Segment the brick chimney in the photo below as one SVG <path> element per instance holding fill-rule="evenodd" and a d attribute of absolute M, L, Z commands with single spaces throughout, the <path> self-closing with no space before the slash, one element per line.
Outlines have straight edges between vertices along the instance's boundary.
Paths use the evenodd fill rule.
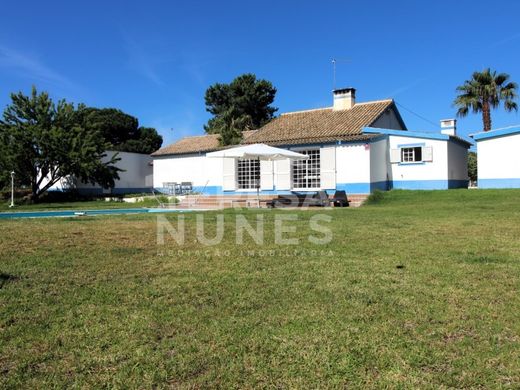
<path fill-rule="evenodd" d="M 333 91 L 333 110 L 347 110 L 352 108 L 355 104 L 355 94 L 356 90 L 353 88 L 345 88 L 341 89 L 337 89 Z"/>
<path fill-rule="evenodd" d="M 442 134 L 455 136 L 456 134 L 456 119 L 445 119 L 440 121 L 441 128 L 441 132 Z"/>

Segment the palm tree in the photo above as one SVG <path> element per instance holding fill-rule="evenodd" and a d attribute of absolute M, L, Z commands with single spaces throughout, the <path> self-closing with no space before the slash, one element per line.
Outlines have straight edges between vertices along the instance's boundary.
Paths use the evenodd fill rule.
<path fill-rule="evenodd" d="M 465 117 L 470 110 L 474 113 L 482 112 L 483 127 L 485 132 L 491 130 L 491 109 L 497 108 L 502 101 L 506 111 L 510 112 L 518 109 L 516 101 L 518 84 L 508 81 L 510 77 L 508 74 L 504 73 L 497 74 L 495 71 L 488 68 L 481 72 L 474 72 L 471 79 L 465 81 L 463 85 L 456 87 L 459 94 L 454 101 L 454 105 L 458 107 L 457 116 L 461 117 Z"/>

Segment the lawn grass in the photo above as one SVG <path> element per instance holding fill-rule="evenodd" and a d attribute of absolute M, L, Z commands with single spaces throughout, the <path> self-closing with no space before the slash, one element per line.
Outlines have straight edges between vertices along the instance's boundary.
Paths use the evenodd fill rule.
<path fill-rule="evenodd" d="M 156 216 L 138 215 L 1 221 L 0 226 L 0 388 L 95 387 L 144 388 L 253 387 L 310 388 L 322 387 L 377 388 L 519 388 L 520 377 L 520 190 L 452 190 L 416 192 L 392 191 L 376 203 L 361 208 L 301 211 L 253 210 L 242 212 L 252 223 L 260 213 L 265 221 L 265 244 L 259 247 L 250 239 L 240 246 L 235 243 L 234 227 L 237 210 L 223 211 L 227 229 L 222 244 L 204 248 L 194 241 L 196 212 L 184 214 L 188 240 L 180 248 L 170 237 L 162 247 L 156 244 Z M 276 246 L 273 231 L 275 215 L 295 214 L 299 246 Z M 325 246 L 309 243 L 309 219 L 318 212 L 332 216 L 333 242 Z M 204 213 L 207 230 L 214 230 L 218 212 Z M 176 226 L 177 214 L 165 216 Z"/>

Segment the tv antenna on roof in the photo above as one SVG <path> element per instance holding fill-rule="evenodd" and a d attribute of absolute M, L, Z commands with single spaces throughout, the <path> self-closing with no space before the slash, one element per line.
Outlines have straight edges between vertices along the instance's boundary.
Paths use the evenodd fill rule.
<path fill-rule="evenodd" d="M 353 62 L 349 59 L 340 59 L 332 58 L 333 72 L 333 90 L 337 89 L 336 88 L 336 67 L 338 63 L 348 63 Z"/>

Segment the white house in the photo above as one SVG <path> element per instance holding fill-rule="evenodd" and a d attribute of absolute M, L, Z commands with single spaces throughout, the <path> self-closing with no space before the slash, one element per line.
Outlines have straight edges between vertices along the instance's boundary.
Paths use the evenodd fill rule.
<path fill-rule="evenodd" d="M 449 127 L 436 134 L 413 132 L 408 132 L 393 99 L 356 103 L 354 88 L 338 89 L 333 92 L 334 102 L 332 107 L 282 114 L 258 130 L 244 133 L 243 144 L 263 143 L 296 151 L 310 156 L 307 160 L 291 162 L 287 160 L 273 162 L 252 160 L 212 159 L 206 157 L 206 153 L 220 148 L 217 134 L 184 138 L 153 153 L 154 165 L 154 188 L 169 187 L 172 182 L 192 182 L 195 191 L 210 195 L 223 194 L 241 194 L 255 191 L 259 181 L 261 194 L 278 194 L 294 191 L 345 190 L 350 194 L 367 194 L 376 189 L 404 188 L 409 189 L 441 189 L 467 187 L 467 153 L 470 143 L 456 136 L 454 121 L 448 123 Z"/>
<path fill-rule="evenodd" d="M 514 128 L 501 129 L 483 132 L 472 135 L 472 138 L 476 141 L 478 161 L 478 188 L 520 188 L 520 127 L 512 127 Z"/>
<path fill-rule="evenodd" d="M 109 189 L 105 189 L 98 185 L 93 185 L 89 183 L 84 183 L 77 179 L 68 177 L 55 184 L 50 190 L 59 191 L 74 189 L 84 195 L 98 195 L 107 194 L 119 195 L 131 193 L 144 193 L 152 191 L 153 179 L 153 160 L 149 155 L 143 154 L 126 152 L 106 151 L 106 155 L 101 161 L 108 162 L 117 152 L 120 159 L 115 165 L 122 170 L 118 174 L 120 179 L 116 180 L 114 188 Z"/>

